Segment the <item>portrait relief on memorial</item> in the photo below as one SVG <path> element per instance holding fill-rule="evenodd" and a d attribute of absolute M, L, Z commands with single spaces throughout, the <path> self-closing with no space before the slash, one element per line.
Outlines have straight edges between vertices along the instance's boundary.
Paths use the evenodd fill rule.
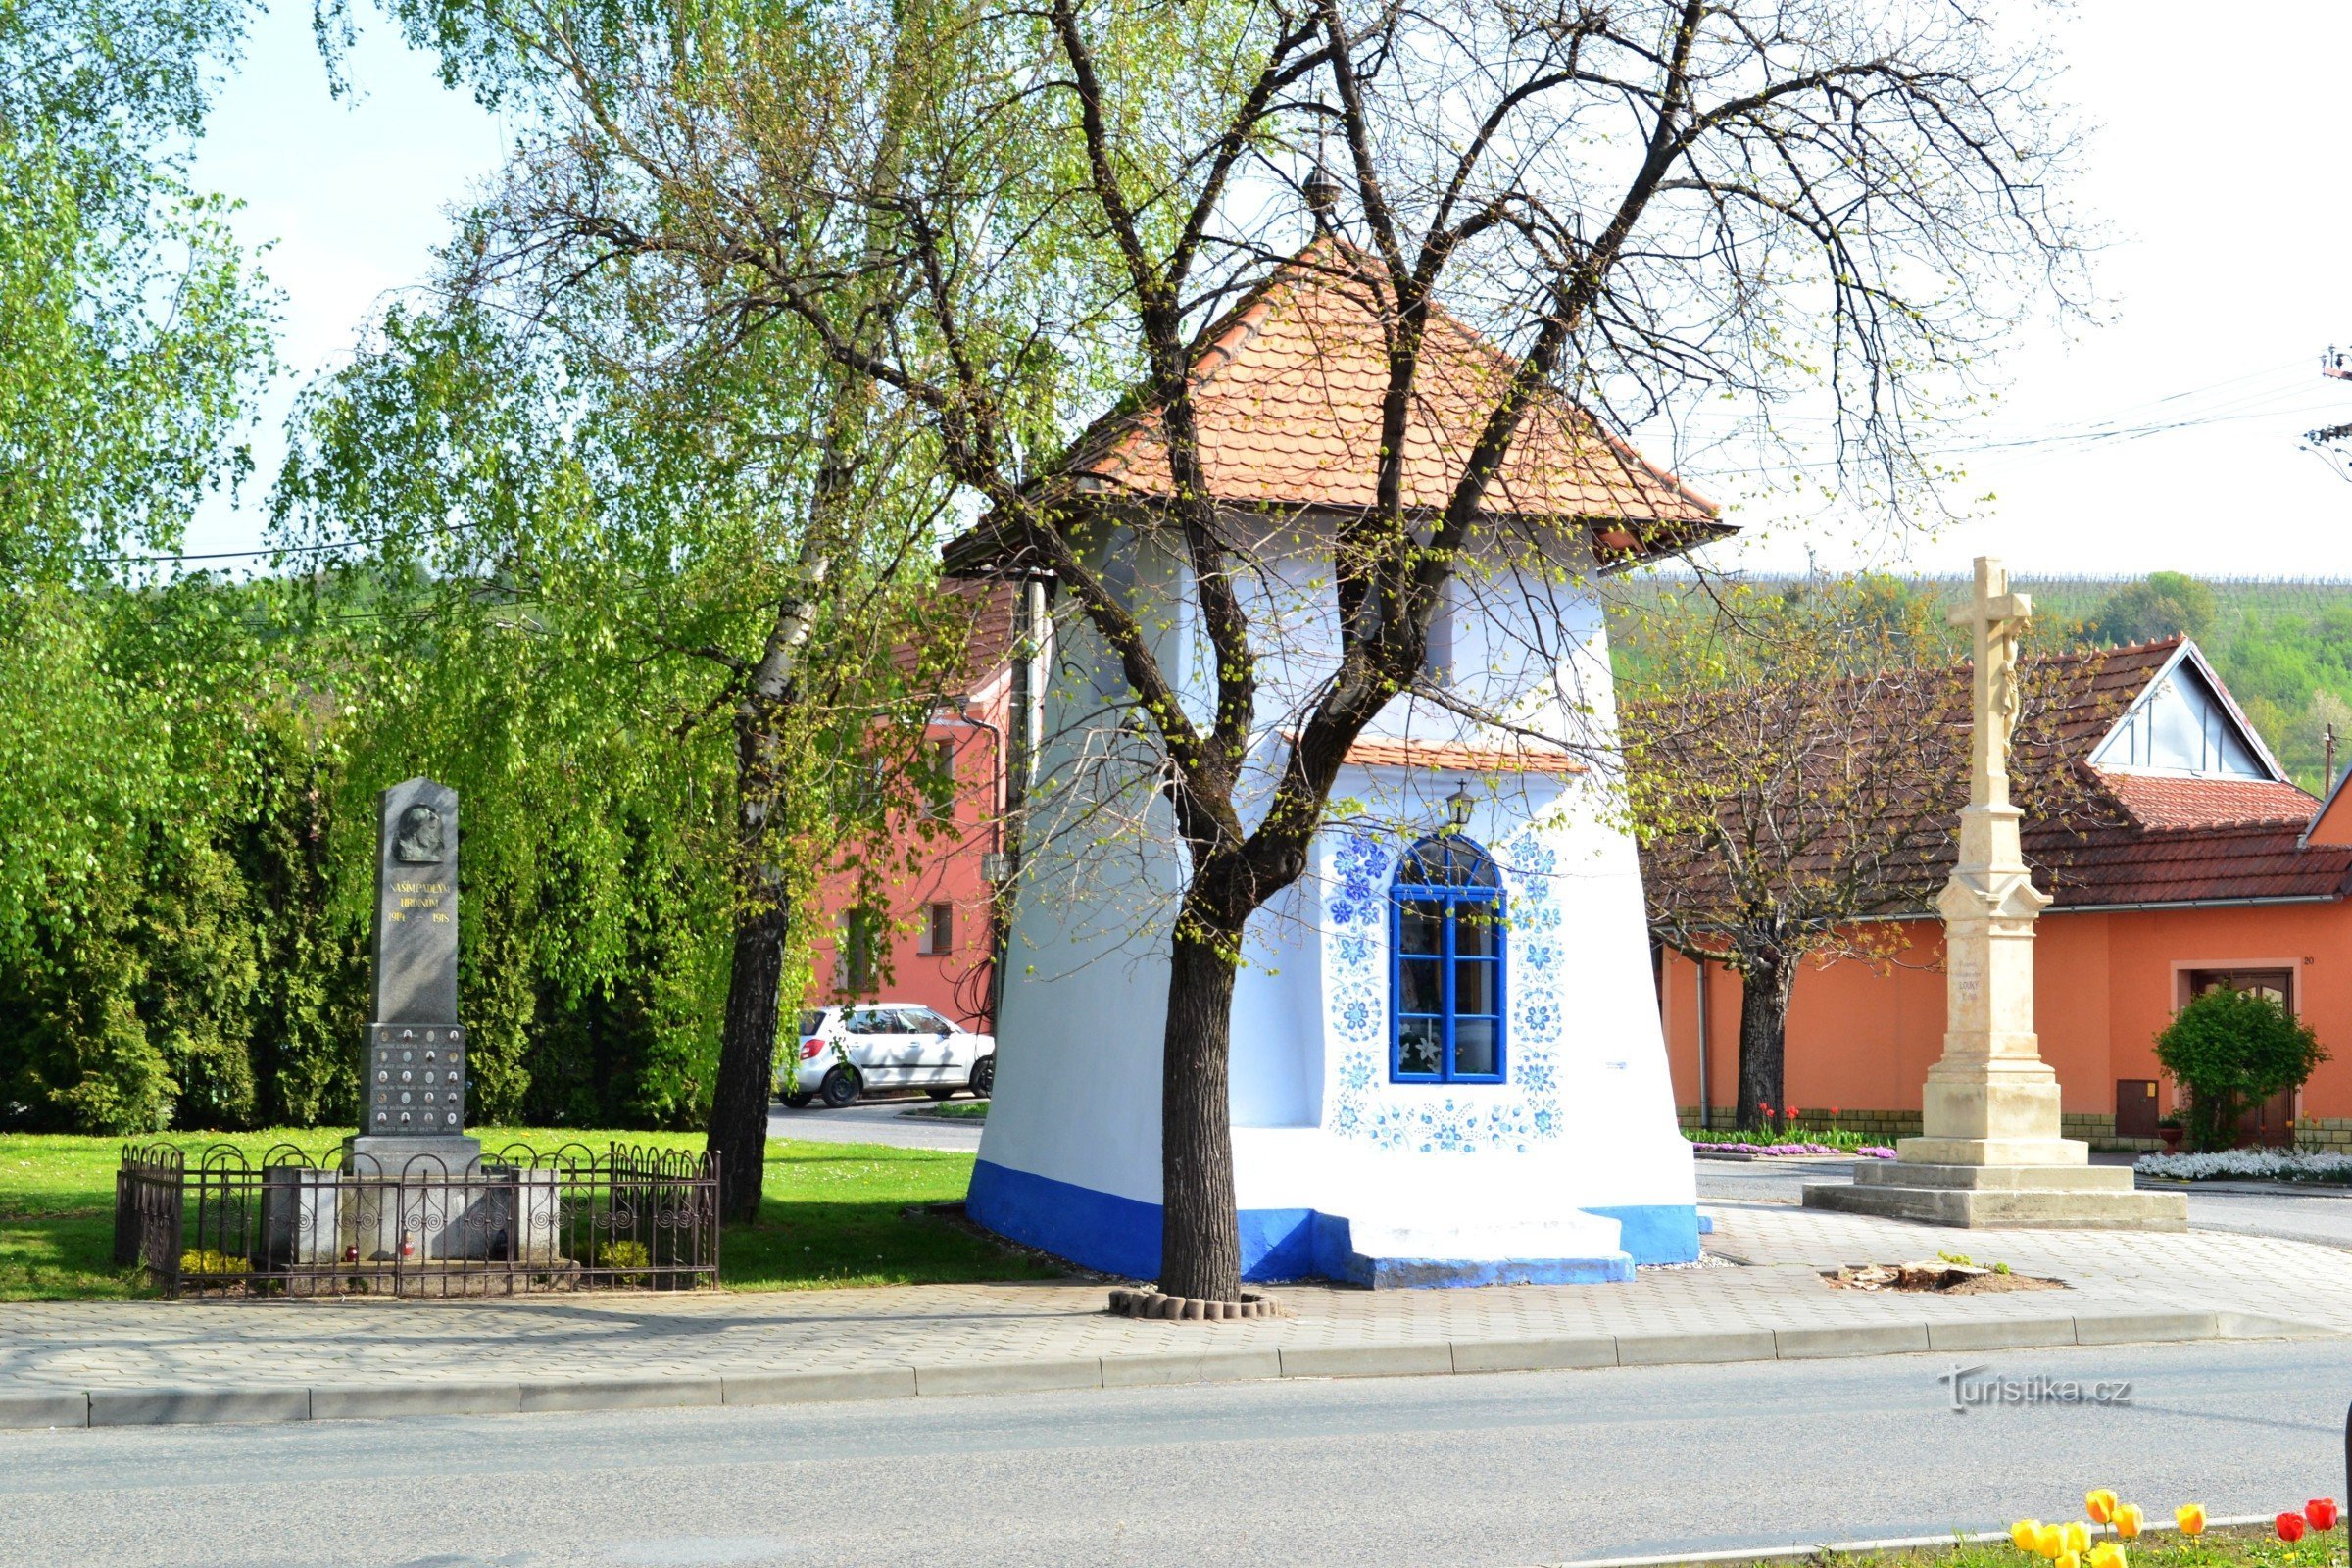
<path fill-rule="evenodd" d="M 395 837 L 393 852 L 395 860 L 403 863 L 419 864 L 440 863 L 448 855 L 443 817 L 433 808 L 419 804 L 409 807 L 401 816 Z"/>

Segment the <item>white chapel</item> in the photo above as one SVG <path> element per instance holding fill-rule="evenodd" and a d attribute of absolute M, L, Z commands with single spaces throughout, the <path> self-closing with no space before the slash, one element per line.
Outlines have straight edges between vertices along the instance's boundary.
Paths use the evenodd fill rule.
<path fill-rule="evenodd" d="M 1408 1286 L 1627 1280 L 1636 1264 L 1692 1260 L 1699 1250 L 1691 1152 L 1676 1126 L 1634 845 L 1621 820 L 1609 653 L 1594 579 L 1727 533 L 1714 508 L 1558 397 L 1528 416 L 1437 629 L 1424 680 L 1395 700 L 1349 754 L 1306 874 L 1254 917 L 1233 1007 L 1231 1104 L 1245 1276 Z M 1161 1046 L 1169 923 L 1182 881 L 1181 849 L 1123 764 L 1144 743 L 1123 727 L 1118 667 L 1074 609 L 1056 613 L 1054 672 L 1038 685 L 1036 786 L 1002 982 L 995 1094 L 967 1201 L 972 1218 L 1002 1235 L 1107 1272 L 1149 1278 L 1158 1271 Z M 1251 625 L 1261 667 L 1252 767 L 1261 798 L 1338 644 L 1328 571 L 1334 519 L 1371 504 L 1386 365 L 1377 316 L 1363 285 L 1313 248 L 1273 273 L 1228 315 L 1196 368 L 1203 454 L 1213 490 L 1252 561 Z M 1159 657 L 1205 714 L 1210 684 L 1180 552 L 1152 522 L 1170 481 L 1150 405 L 1115 410 L 1079 441 L 1062 466 L 1095 566 L 1157 627 Z M 1454 317 L 1433 323 L 1406 450 L 1407 509 L 1441 506 L 1511 362 Z M 982 527 L 949 547 L 947 569 L 965 578 L 1018 575 L 1015 553 Z"/>

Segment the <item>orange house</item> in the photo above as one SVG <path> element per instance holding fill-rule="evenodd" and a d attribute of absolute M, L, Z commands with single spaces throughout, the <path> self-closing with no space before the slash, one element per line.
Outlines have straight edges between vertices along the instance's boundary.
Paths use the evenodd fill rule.
<path fill-rule="evenodd" d="M 2248 1140 L 2352 1148 L 2352 811 L 2340 780 L 2324 803 L 2289 781 L 2192 641 L 2179 638 L 2122 649 L 2061 656 L 2062 679 L 2097 722 L 2059 722 L 2059 740 L 2102 808 L 2089 828 L 2037 829 L 2027 802 L 2026 858 L 2053 902 L 2037 924 L 2034 1019 L 2041 1052 L 2060 1079 L 2066 1134 L 2109 1147 L 2157 1148 L 2159 1118 L 2180 1108 L 2179 1095 L 2156 1061 L 2154 1038 L 2190 995 L 2219 984 L 2269 992 L 2311 1025 L 2332 1055 L 2306 1085 L 2252 1113 L 2241 1131 Z M 1890 916 L 1899 929 L 1890 958 L 1806 963 L 1795 984 L 1786 1037 L 1785 1099 L 1817 1123 L 1836 1106 L 1839 1125 L 1890 1138 L 1918 1133 L 1924 1074 L 1940 1054 L 1945 1010 L 1941 925 L 1927 909 Z M 1740 985 L 1723 966 L 1662 953 L 1658 988 L 1678 1100 L 1687 1125 L 1727 1125 L 1737 1087 Z"/>
<path fill-rule="evenodd" d="M 972 623 L 963 679 L 930 716 L 923 735 L 938 788 L 919 815 L 893 823 L 892 870 L 877 902 L 861 903 L 856 878 L 838 870 L 821 884 L 814 911 L 813 973 L 805 1005 L 874 1000 L 926 1005 L 970 1030 L 992 1031 L 1003 941 L 993 896 L 1018 852 L 1017 821 L 1028 766 L 1038 742 L 1039 699 L 1051 639 L 1039 588 L 1027 584 L 969 593 Z"/>

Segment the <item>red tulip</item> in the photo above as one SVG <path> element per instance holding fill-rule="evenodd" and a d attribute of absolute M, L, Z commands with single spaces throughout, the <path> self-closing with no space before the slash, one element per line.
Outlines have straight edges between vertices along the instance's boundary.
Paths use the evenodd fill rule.
<path fill-rule="evenodd" d="M 2289 1544 L 2299 1541 L 2305 1533 L 2306 1521 L 2301 1514 L 2289 1510 L 2276 1515 L 2275 1528 L 2278 1539 Z"/>
<path fill-rule="evenodd" d="M 2304 1517 L 2313 1529 L 2323 1532 L 2331 1531 L 2339 1521 L 2340 1511 L 2337 1503 L 2331 1498 L 2316 1498 L 2307 1502 L 2304 1511 Z"/>

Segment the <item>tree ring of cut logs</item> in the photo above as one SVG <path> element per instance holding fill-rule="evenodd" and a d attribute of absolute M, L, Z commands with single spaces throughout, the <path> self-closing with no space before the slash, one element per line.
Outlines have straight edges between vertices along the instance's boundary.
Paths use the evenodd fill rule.
<path fill-rule="evenodd" d="M 1289 1315 L 1277 1300 L 1261 1294 L 1245 1293 L 1240 1300 L 1213 1300 L 1166 1295 L 1154 1289 L 1117 1288 L 1109 1292 L 1109 1312 L 1131 1318 L 1181 1321 L 1222 1321 L 1280 1317 Z"/>

